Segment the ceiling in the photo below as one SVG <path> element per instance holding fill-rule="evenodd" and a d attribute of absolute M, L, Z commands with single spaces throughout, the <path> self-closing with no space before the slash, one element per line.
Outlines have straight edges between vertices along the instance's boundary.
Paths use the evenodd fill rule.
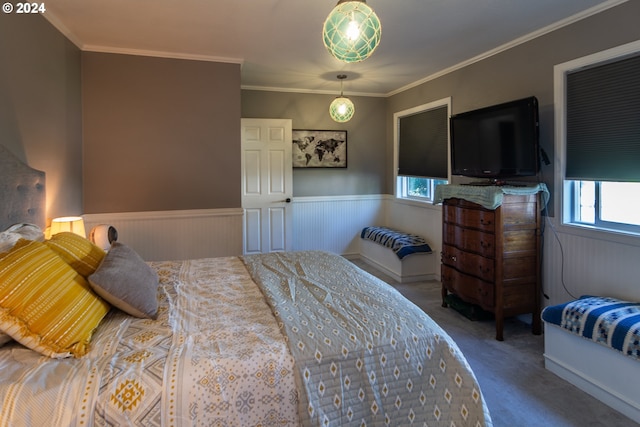
<path fill-rule="evenodd" d="M 345 64 L 332 57 L 325 49 L 321 36 L 323 22 L 338 0 L 47 0 L 45 17 L 82 50 L 193 59 L 241 64 L 241 83 L 243 88 L 324 93 L 339 93 L 338 74 L 346 74 L 344 93 L 374 96 L 389 96 L 441 74 L 552 30 L 621 3 L 627 0 L 368 0 L 367 4 L 375 10 L 382 23 L 382 41 L 371 57 L 360 63 Z"/>

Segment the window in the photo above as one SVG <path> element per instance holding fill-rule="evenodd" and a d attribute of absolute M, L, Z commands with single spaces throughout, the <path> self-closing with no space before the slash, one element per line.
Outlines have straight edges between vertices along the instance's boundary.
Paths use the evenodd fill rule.
<path fill-rule="evenodd" d="M 640 235 L 640 183 L 630 182 L 582 181 L 567 181 L 570 189 L 570 200 L 575 200 L 576 204 L 569 216 L 575 224 L 607 230 L 618 231 L 624 231 Z"/>
<path fill-rule="evenodd" d="M 555 73 L 556 119 L 556 141 L 560 167 L 557 171 L 557 182 L 561 182 L 562 220 L 563 224 L 594 230 L 630 234 L 640 237 L 640 157 L 640 41 L 556 66 Z"/>
<path fill-rule="evenodd" d="M 397 180 L 397 186 L 398 184 L 397 193 L 398 197 L 409 199 L 429 201 L 433 200 L 435 186 L 441 184 L 448 184 L 447 180 L 427 178 L 411 177 L 407 177 L 399 176 Z"/>
<path fill-rule="evenodd" d="M 427 202 L 433 200 L 435 186 L 439 184 L 446 184 L 448 180 L 448 162 L 450 97 L 394 114 L 394 136 L 395 152 L 394 165 L 396 184 L 396 197 L 401 198 Z"/>

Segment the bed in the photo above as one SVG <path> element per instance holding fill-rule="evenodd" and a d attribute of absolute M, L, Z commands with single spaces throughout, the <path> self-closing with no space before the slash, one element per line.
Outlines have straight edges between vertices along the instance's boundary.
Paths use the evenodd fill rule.
<path fill-rule="evenodd" d="M 312 251 L 145 263 L 122 241 L 102 254 L 81 238 L 57 235 L 43 241 L 42 237 L 19 239 L 10 250 L 0 255 L 0 334 L 9 331 L 8 342 L 0 346 L 0 426 L 203 426 L 283 426 L 402 425 L 491 426 L 492 422 L 478 382 L 456 343 L 427 315 L 388 285 L 334 254 Z M 27 335 L 28 319 L 12 330 L 13 313 L 7 304 L 8 284 L 5 261 L 25 258 L 26 247 L 73 277 L 73 288 L 94 302 L 74 323 L 74 327 L 94 316 L 96 326 L 76 341 L 49 348 L 50 331 Z M 18 226 L 12 233 L 44 227 L 44 174 L 30 169 L 0 147 L 0 231 Z M 35 260 L 32 267 L 21 267 L 26 280 L 48 293 L 43 282 L 63 274 L 40 274 Z M 118 281 L 128 284 L 119 296 L 101 280 L 116 265 Z M 53 316 L 70 318 L 76 307 L 57 309 L 56 303 L 47 303 Z M 151 288 L 154 298 L 142 298 Z M 80 257 L 78 247 L 87 248 Z"/>

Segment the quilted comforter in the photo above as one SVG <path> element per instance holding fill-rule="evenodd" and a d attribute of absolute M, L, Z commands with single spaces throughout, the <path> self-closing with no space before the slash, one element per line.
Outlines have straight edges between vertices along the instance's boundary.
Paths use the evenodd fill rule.
<path fill-rule="evenodd" d="M 483 426 L 492 424 L 476 379 L 455 343 L 424 313 L 391 288 L 337 256 L 315 252 L 151 263 L 160 276 L 158 320 L 136 319 L 113 309 L 95 332 L 91 352 L 79 359 L 48 359 L 13 342 L 0 347 L 0 427 L 41 426 L 309 426 L 376 425 Z"/>
<path fill-rule="evenodd" d="M 411 425 L 430 426 L 473 426 L 492 425 L 481 392 L 474 375 L 456 344 L 431 318 L 387 284 L 360 270 L 341 257 L 322 252 L 256 254 L 245 258 L 248 269 L 266 296 L 285 334 L 296 363 L 296 371 L 300 395 L 301 424 L 305 426 L 389 426 Z"/>

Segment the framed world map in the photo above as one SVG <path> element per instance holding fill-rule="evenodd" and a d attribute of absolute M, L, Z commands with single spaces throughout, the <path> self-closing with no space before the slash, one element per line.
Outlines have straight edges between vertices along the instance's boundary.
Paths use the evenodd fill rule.
<path fill-rule="evenodd" d="M 293 168 L 347 168 L 347 131 L 325 130 L 293 130 L 292 136 L 293 148 L 292 146 Z"/>

